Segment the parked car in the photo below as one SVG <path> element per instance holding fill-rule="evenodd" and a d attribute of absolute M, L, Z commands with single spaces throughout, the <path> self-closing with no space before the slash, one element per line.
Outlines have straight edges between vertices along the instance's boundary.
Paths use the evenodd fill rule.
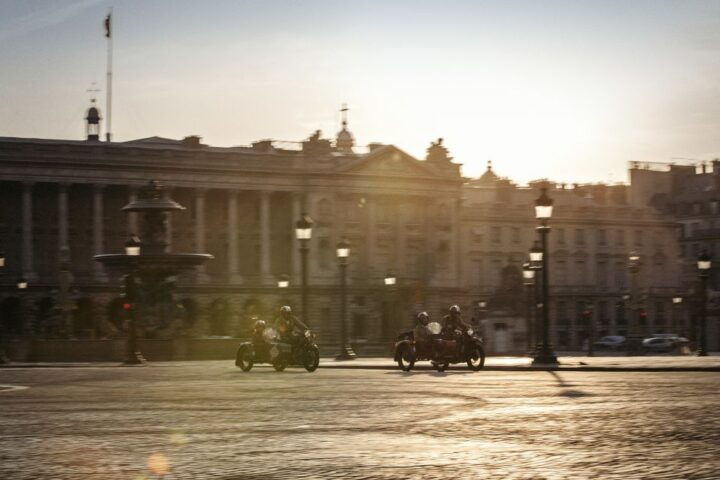
<path fill-rule="evenodd" d="M 624 336 L 605 336 L 594 342 L 593 345 L 596 350 L 608 350 L 617 351 L 625 349 L 625 342 L 626 340 Z"/>
<path fill-rule="evenodd" d="M 657 334 L 643 340 L 642 345 L 643 351 L 646 353 L 668 353 L 672 352 L 683 353 L 689 343 L 688 339 L 674 335 L 666 334 Z"/>

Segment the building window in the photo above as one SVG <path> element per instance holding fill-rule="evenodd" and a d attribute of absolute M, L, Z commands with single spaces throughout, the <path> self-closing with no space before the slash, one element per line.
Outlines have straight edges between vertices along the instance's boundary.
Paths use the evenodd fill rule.
<path fill-rule="evenodd" d="M 598 262 L 597 267 L 597 283 L 598 287 L 603 288 L 607 288 L 608 284 L 608 271 L 606 262 Z"/>
<path fill-rule="evenodd" d="M 471 242 L 474 243 L 478 244 L 482 243 L 483 239 L 482 227 L 473 227 L 470 232 Z"/>
<path fill-rule="evenodd" d="M 622 230 L 616 230 L 616 245 L 621 246 L 625 244 L 625 232 Z"/>
<path fill-rule="evenodd" d="M 598 245 L 605 245 L 607 244 L 606 231 L 605 229 L 598 229 L 597 232 L 597 241 Z"/>
<path fill-rule="evenodd" d="M 636 246 L 642 246 L 643 244 L 643 231 L 639 230 L 636 230 L 635 233 L 635 242 L 634 242 Z"/>
<path fill-rule="evenodd" d="M 557 312 L 558 326 L 567 327 L 570 323 L 568 316 L 567 306 L 567 302 L 557 302 Z"/>
<path fill-rule="evenodd" d="M 623 291 L 626 286 L 626 264 L 618 261 L 615 265 L 615 282 L 616 286 L 619 291 Z"/>
<path fill-rule="evenodd" d="M 710 203 L 710 209 L 712 214 L 718 214 L 719 212 L 719 204 L 717 200 L 712 200 Z"/>
<path fill-rule="evenodd" d="M 563 228 L 557 228 L 555 231 L 555 236 L 559 245 L 564 245 L 565 243 L 565 229 Z"/>
<path fill-rule="evenodd" d="M 357 339 L 358 338 L 366 338 L 366 316 L 363 314 L 353 314 L 352 318 L 353 324 L 353 337 Z"/>
<path fill-rule="evenodd" d="M 330 241 L 326 238 L 321 238 L 319 244 L 319 252 L 318 259 L 319 267 L 324 270 L 330 268 L 331 258 L 334 252 L 330 247 Z"/>
<path fill-rule="evenodd" d="M 585 245 L 585 241 L 584 230 L 582 229 L 576 229 L 575 241 L 576 245 Z"/>
<path fill-rule="evenodd" d="M 565 260 L 556 260 L 556 270 L 557 271 L 553 272 L 554 276 L 554 281 L 559 285 L 567 285 L 567 265 Z"/>
<path fill-rule="evenodd" d="M 581 285 L 583 284 L 587 284 L 587 275 L 586 262 L 582 260 L 576 262 L 576 283 Z"/>
<path fill-rule="evenodd" d="M 512 232 L 512 239 L 513 243 L 520 243 L 520 229 L 516 227 L 513 227 Z"/>
<path fill-rule="evenodd" d="M 491 239 L 492 243 L 498 244 L 501 243 L 501 227 L 500 227 L 495 226 L 491 228 Z"/>

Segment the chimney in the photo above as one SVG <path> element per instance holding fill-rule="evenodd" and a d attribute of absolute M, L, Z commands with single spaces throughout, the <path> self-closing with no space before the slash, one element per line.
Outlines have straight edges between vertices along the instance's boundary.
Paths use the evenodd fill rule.
<path fill-rule="evenodd" d="M 186 148 L 199 148 L 202 146 L 200 142 L 201 138 L 201 137 L 194 135 L 190 135 L 192 136 L 187 136 L 180 142 L 182 142 L 182 146 Z"/>

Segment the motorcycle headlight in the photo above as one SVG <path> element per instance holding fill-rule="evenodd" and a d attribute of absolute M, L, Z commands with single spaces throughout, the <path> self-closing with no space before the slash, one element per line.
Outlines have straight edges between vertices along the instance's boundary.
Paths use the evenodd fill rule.
<path fill-rule="evenodd" d="M 474 331 L 470 328 L 468 328 L 467 333 L 468 335 L 472 336 L 474 333 Z"/>

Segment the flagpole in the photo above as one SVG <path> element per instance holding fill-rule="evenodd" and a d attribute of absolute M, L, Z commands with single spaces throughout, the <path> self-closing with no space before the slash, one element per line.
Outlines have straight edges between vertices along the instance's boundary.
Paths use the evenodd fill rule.
<path fill-rule="evenodd" d="M 111 137 L 112 99 L 112 8 L 111 6 L 106 22 L 107 52 L 107 85 L 106 89 L 107 93 L 106 98 L 107 105 L 106 106 L 106 116 L 107 120 L 106 135 L 106 141 L 111 142 Z"/>

